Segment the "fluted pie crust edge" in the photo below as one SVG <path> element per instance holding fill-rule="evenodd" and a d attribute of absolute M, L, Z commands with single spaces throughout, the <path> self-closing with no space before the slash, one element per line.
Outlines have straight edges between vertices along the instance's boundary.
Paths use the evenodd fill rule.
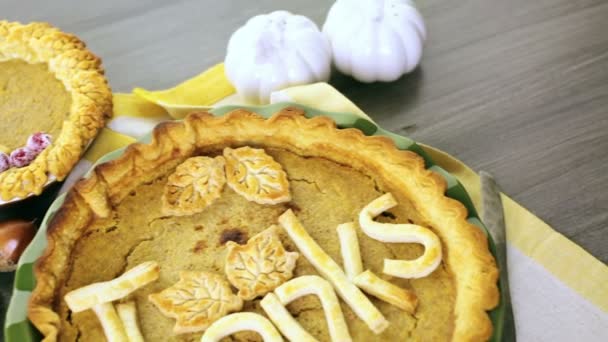
<path fill-rule="evenodd" d="M 35 22 L 24 25 L 17 22 L 0 21 L 0 62 L 17 59 L 30 63 L 46 63 L 49 70 L 65 87 L 71 98 L 70 114 L 64 121 L 60 135 L 53 138 L 53 143 L 41 153 L 27 166 L 19 168 L 12 168 L 0 173 L 0 198 L 6 201 L 16 198 L 23 198 L 33 194 L 39 195 L 51 177 L 60 181 L 65 178 L 80 158 L 88 144 L 97 134 L 100 128 L 104 126 L 105 120 L 112 112 L 112 94 L 104 75 L 100 59 L 87 49 L 85 43 L 75 36 L 64 32 L 46 23 Z"/>
<path fill-rule="evenodd" d="M 492 335 L 492 324 L 487 312 L 497 305 L 499 296 L 497 285 L 498 271 L 484 234 L 479 228 L 467 222 L 467 211 L 461 203 L 445 196 L 446 182 L 440 175 L 425 169 L 423 159 L 413 152 L 398 150 L 390 138 L 378 136 L 366 136 L 358 129 L 337 129 L 335 123 L 328 117 L 305 118 L 301 109 L 286 108 L 267 119 L 247 110 L 237 109 L 220 118 L 204 112 L 191 114 L 182 122 L 167 122 L 159 125 L 153 132 L 151 144 L 136 143 L 128 147 L 123 155 L 117 159 L 97 166 L 88 178 L 77 183 L 50 224 L 47 234 L 48 246 L 34 268 L 37 284 L 30 299 L 28 315 L 31 321 L 46 336 L 45 341 L 54 341 L 60 328 L 60 318 L 53 308 L 57 289 L 63 283 L 72 248 L 90 221 L 96 217 L 106 217 L 111 214 L 111 208 L 119 203 L 137 186 L 166 174 L 186 159 L 200 150 L 244 145 L 285 149 L 302 156 L 321 157 L 376 175 L 393 188 L 402 190 L 422 216 L 431 223 L 443 243 L 445 263 L 453 276 L 456 295 L 454 307 L 454 328 L 452 341 L 484 341 Z"/>

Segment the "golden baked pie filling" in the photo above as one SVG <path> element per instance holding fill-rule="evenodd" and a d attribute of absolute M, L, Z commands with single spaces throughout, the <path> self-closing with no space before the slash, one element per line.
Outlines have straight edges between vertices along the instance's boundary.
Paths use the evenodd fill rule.
<path fill-rule="evenodd" d="M 269 296 L 269 305 L 287 299 L 280 289 L 304 276 L 321 275 L 286 231 L 275 226 L 286 212 L 292 212 L 309 235 L 327 255 L 343 268 L 341 243 L 336 227 L 353 221 L 364 271 L 359 281 L 368 283 L 379 277 L 407 296 L 413 293 L 417 299 L 416 307 L 399 307 L 372 295 L 366 296 L 390 324 L 378 335 L 343 300 L 339 301 L 348 332 L 354 341 L 386 340 L 481 340 L 489 338 L 492 327 L 486 312 L 496 305 L 498 297 L 496 285 L 497 271 L 483 232 L 466 222 L 466 212 L 460 203 L 443 196 L 446 184 L 440 177 L 424 169 L 422 159 L 410 152 L 398 151 L 386 138 L 366 137 L 355 129 L 337 130 L 331 120 L 326 118 L 305 119 L 298 110 L 287 109 L 266 120 L 248 111 L 238 110 L 221 117 L 199 114 L 189 116 L 183 123 L 168 123 L 156 128 L 152 144 L 131 146 L 121 158 L 97 167 L 91 178 L 78 183 L 52 222 L 48 233 L 49 246 L 36 267 L 37 284 L 29 306 L 29 318 L 48 339 L 93 341 L 104 340 L 104 331 L 93 311 L 72 312 L 63 299 L 66 294 L 90 284 L 111 280 L 142 263 L 156 261 L 161 269 L 158 280 L 138 289 L 123 300 L 135 301 L 140 330 L 146 341 L 199 340 L 202 331 L 177 334 L 176 319 L 161 310 L 159 294 L 180 284 L 190 277 L 214 278 L 243 266 L 236 258 L 255 250 L 255 236 L 289 259 L 265 255 L 267 272 L 292 272 L 284 263 L 295 260 L 291 280 L 276 288 L 286 277 L 266 288 L 256 283 L 257 298 L 249 292 L 253 287 L 246 281 L 241 311 L 254 312 L 266 317 L 260 301 Z M 175 214 L 175 199 L 169 212 L 163 199 L 169 186 L 178 184 L 173 174 L 192 158 L 209 165 L 244 146 L 263 151 L 280 166 L 286 175 L 290 196 L 276 204 L 258 203 L 240 193 L 239 187 L 201 181 L 205 173 L 199 173 L 193 182 L 204 196 L 210 194 L 200 189 L 212 189 L 213 200 L 203 200 L 204 209 L 185 215 Z M 425 249 L 417 243 L 386 243 L 370 237 L 359 226 L 359 216 L 366 206 L 387 193 L 391 193 L 398 204 L 374 219 L 379 223 L 409 223 L 429 228 L 441 239 L 443 254 L 442 263 L 427 276 L 410 280 L 383 274 L 386 259 L 412 260 L 422 255 Z M 285 302 L 288 312 L 306 332 L 319 341 L 329 341 L 331 334 L 321 297 L 310 294 Z M 277 191 L 278 171 L 267 175 L 267 188 L 251 180 L 247 184 L 261 192 Z M 261 340 L 257 332 L 241 331 L 231 335 L 236 341 Z M 179 190 L 182 200 L 200 199 L 191 188 Z M 187 290 L 186 300 L 196 300 L 198 292 Z M 231 285 L 240 284 L 234 277 L 249 277 L 233 271 Z M 236 263 L 227 268 L 226 261 L 234 259 Z M 273 242 L 270 232 L 278 237 L 278 242 Z M 234 305 L 225 314 L 239 310 Z"/>
<path fill-rule="evenodd" d="M 47 64 L 29 64 L 20 60 L 13 60 L 0 63 L 0 131 L 11 134 L 3 134 L 0 140 L 0 144 L 5 146 L 12 150 L 24 145 L 30 135 L 34 132 L 44 132 L 54 137 L 58 136 L 64 120 L 68 117 L 71 103 L 71 99 L 63 84 L 57 80 L 53 74 L 49 72 Z"/>

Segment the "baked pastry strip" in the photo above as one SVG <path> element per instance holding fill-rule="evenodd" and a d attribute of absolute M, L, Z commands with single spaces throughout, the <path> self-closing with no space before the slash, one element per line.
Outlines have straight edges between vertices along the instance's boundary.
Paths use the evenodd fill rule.
<path fill-rule="evenodd" d="M 353 281 L 357 286 L 367 293 L 404 310 L 411 314 L 415 312 L 418 302 L 417 296 L 412 292 L 406 289 L 397 286 L 379 277 L 368 269 L 355 277 Z"/>
<path fill-rule="evenodd" d="M 123 323 L 117 313 L 112 303 L 107 302 L 93 306 L 92 309 L 95 313 L 99 320 L 102 326 L 105 335 L 108 342 L 129 342 Z"/>
<path fill-rule="evenodd" d="M 374 333 L 379 334 L 387 328 L 389 323 L 382 314 L 361 291 L 353 283 L 349 281 L 345 274 L 338 264 L 314 241 L 291 210 L 288 210 L 279 217 L 279 222 L 283 227 L 294 242 L 300 251 L 323 277 L 329 280 L 338 294 L 351 308 L 359 318 L 363 320 Z"/>
<path fill-rule="evenodd" d="M 260 304 L 266 314 L 283 335 L 290 341 L 311 342 L 318 342 L 318 340 L 308 333 L 293 317 L 281 302 L 277 296 L 277 295 L 271 292 L 266 295 L 260 302 Z"/>
<path fill-rule="evenodd" d="M 139 328 L 137 317 L 137 311 L 135 302 L 132 301 L 124 303 L 120 303 L 116 305 L 116 310 L 123 324 L 126 334 L 128 338 L 129 342 L 144 342 L 143 336 Z"/>
<path fill-rule="evenodd" d="M 340 247 L 345 273 L 352 282 L 353 278 L 363 272 L 363 266 L 360 251 L 359 243 L 356 232 L 355 226 L 353 222 L 341 224 L 336 229 L 339 237 Z"/>
<path fill-rule="evenodd" d="M 247 312 L 238 312 L 223 317 L 211 324 L 205 331 L 201 339 L 201 342 L 217 342 L 226 337 L 240 331 L 254 331 L 261 335 L 264 342 L 281 342 L 283 339 L 280 334 L 268 319 L 258 314 Z"/>
<path fill-rule="evenodd" d="M 389 193 L 387 193 L 369 203 L 367 206 L 362 209 L 359 215 L 359 223 L 364 233 L 371 238 L 380 241 L 388 243 L 416 243 L 424 245 L 425 249 L 423 255 L 413 260 L 405 260 L 385 259 L 384 264 L 383 273 L 393 276 L 403 278 L 419 278 L 427 276 L 435 270 L 441 262 L 442 254 L 441 243 L 437 235 L 427 228 L 412 224 L 396 224 L 375 222 L 373 219 L 381 213 L 397 205 L 395 198 Z"/>
<path fill-rule="evenodd" d="M 151 261 L 140 264 L 124 273 L 120 276 L 110 281 L 95 283 L 85 286 L 67 293 L 64 298 L 69 308 L 74 312 L 80 312 L 92 308 L 97 305 L 114 301 L 125 297 L 139 288 L 144 286 L 153 281 L 158 280 L 160 270 L 159 265 L 155 262 Z"/>
<path fill-rule="evenodd" d="M 317 296 L 321 302 L 328 325 L 331 340 L 335 342 L 348 342 L 352 341 L 339 301 L 330 283 L 321 277 L 312 275 L 295 278 L 287 282 L 276 288 L 274 292 L 282 304 L 286 305 L 296 299 L 308 295 L 313 294 Z"/>

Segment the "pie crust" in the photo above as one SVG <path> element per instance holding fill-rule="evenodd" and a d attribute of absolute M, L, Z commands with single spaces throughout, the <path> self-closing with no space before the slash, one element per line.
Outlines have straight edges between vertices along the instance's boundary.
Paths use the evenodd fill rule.
<path fill-rule="evenodd" d="M 87 49 L 84 43 L 74 35 L 65 33 L 46 23 L 32 23 L 24 25 L 17 22 L 0 21 L 0 62 L 16 59 L 32 64 L 41 63 L 47 64 L 49 70 L 65 87 L 71 98 L 70 112 L 64 123 L 59 136 L 53 137 L 53 143 L 41 153 L 27 166 L 19 168 L 12 168 L 0 173 L 0 198 L 5 201 L 15 198 L 23 198 L 31 194 L 39 195 L 49 180 L 56 179 L 60 181 L 64 179 L 78 160 L 90 141 L 94 138 L 112 111 L 112 94 L 104 75 L 100 59 Z"/>
<path fill-rule="evenodd" d="M 118 159 L 97 166 L 88 179 L 80 180 L 68 194 L 64 204 L 50 224 L 47 235 L 48 247 L 34 267 L 37 284 L 29 303 L 29 318 L 48 340 L 56 339 L 61 323 L 60 315 L 54 311 L 57 289 L 64 281 L 74 246 L 91 220 L 110 215 L 112 207 L 117 206 L 135 187 L 167 174 L 186 159 L 207 150 L 222 149 L 226 146 L 247 146 L 283 149 L 307 158 L 319 157 L 376 175 L 387 182 L 390 188 L 400 189 L 424 220 L 430 223 L 441 240 L 443 249 L 443 265 L 452 276 L 455 293 L 453 312 L 452 341 L 479 341 L 488 339 L 492 332 L 492 324 L 487 312 L 497 305 L 499 296 L 497 285 L 498 271 L 488 247 L 486 236 L 479 228 L 467 222 L 467 211 L 461 203 L 445 196 L 446 182 L 441 176 L 425 168 L 423 159 L 413 152 L 398 150 L 390 138 L 378 136 L 367 137 L 358 129 L 337 129 L 333 121 L 326 117 L 305 118 L 301 109 L 286 108 L 267 119 L 247 110 L 237 109 L 219 118 L 205 112 L 191 114 L 182 122 L 165 122 L 154 130 L 151 143 L 130 145 Z"/>

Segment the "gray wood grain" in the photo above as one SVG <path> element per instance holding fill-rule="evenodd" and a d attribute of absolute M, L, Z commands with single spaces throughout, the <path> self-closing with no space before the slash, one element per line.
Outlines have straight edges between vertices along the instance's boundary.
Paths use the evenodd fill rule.
<path fill-rule="evenodd" d="M 394 83 L 363 85 L 341 75 L 334 76 L 331 82 L 387 128 L 451 153 L 475 169 L 490 171 L 509 195 L 604 262 L 608 261 L 608 3 L 602 0 L 466 0 L 462 1 L 429 0 L 418 2 L 427 21 L 429 36 L 421 68 Z M 278 9 L 285 9 L 308 16 L 321 25 L 331 2 L 316 0 L 213 1 L 209 0 L 173 1 L 156 0 L 56 1 L 1 0 L 0 17 L 25 22 L 35 20 L 50 22 L 83 38 L 94 51 L 103 58 L 112 87 L 117 91 L 127 91 L 136 86 L 157 89 L 172 86 L 223 59 L 227 40 L 232 31 L 253 15 Z"/>

